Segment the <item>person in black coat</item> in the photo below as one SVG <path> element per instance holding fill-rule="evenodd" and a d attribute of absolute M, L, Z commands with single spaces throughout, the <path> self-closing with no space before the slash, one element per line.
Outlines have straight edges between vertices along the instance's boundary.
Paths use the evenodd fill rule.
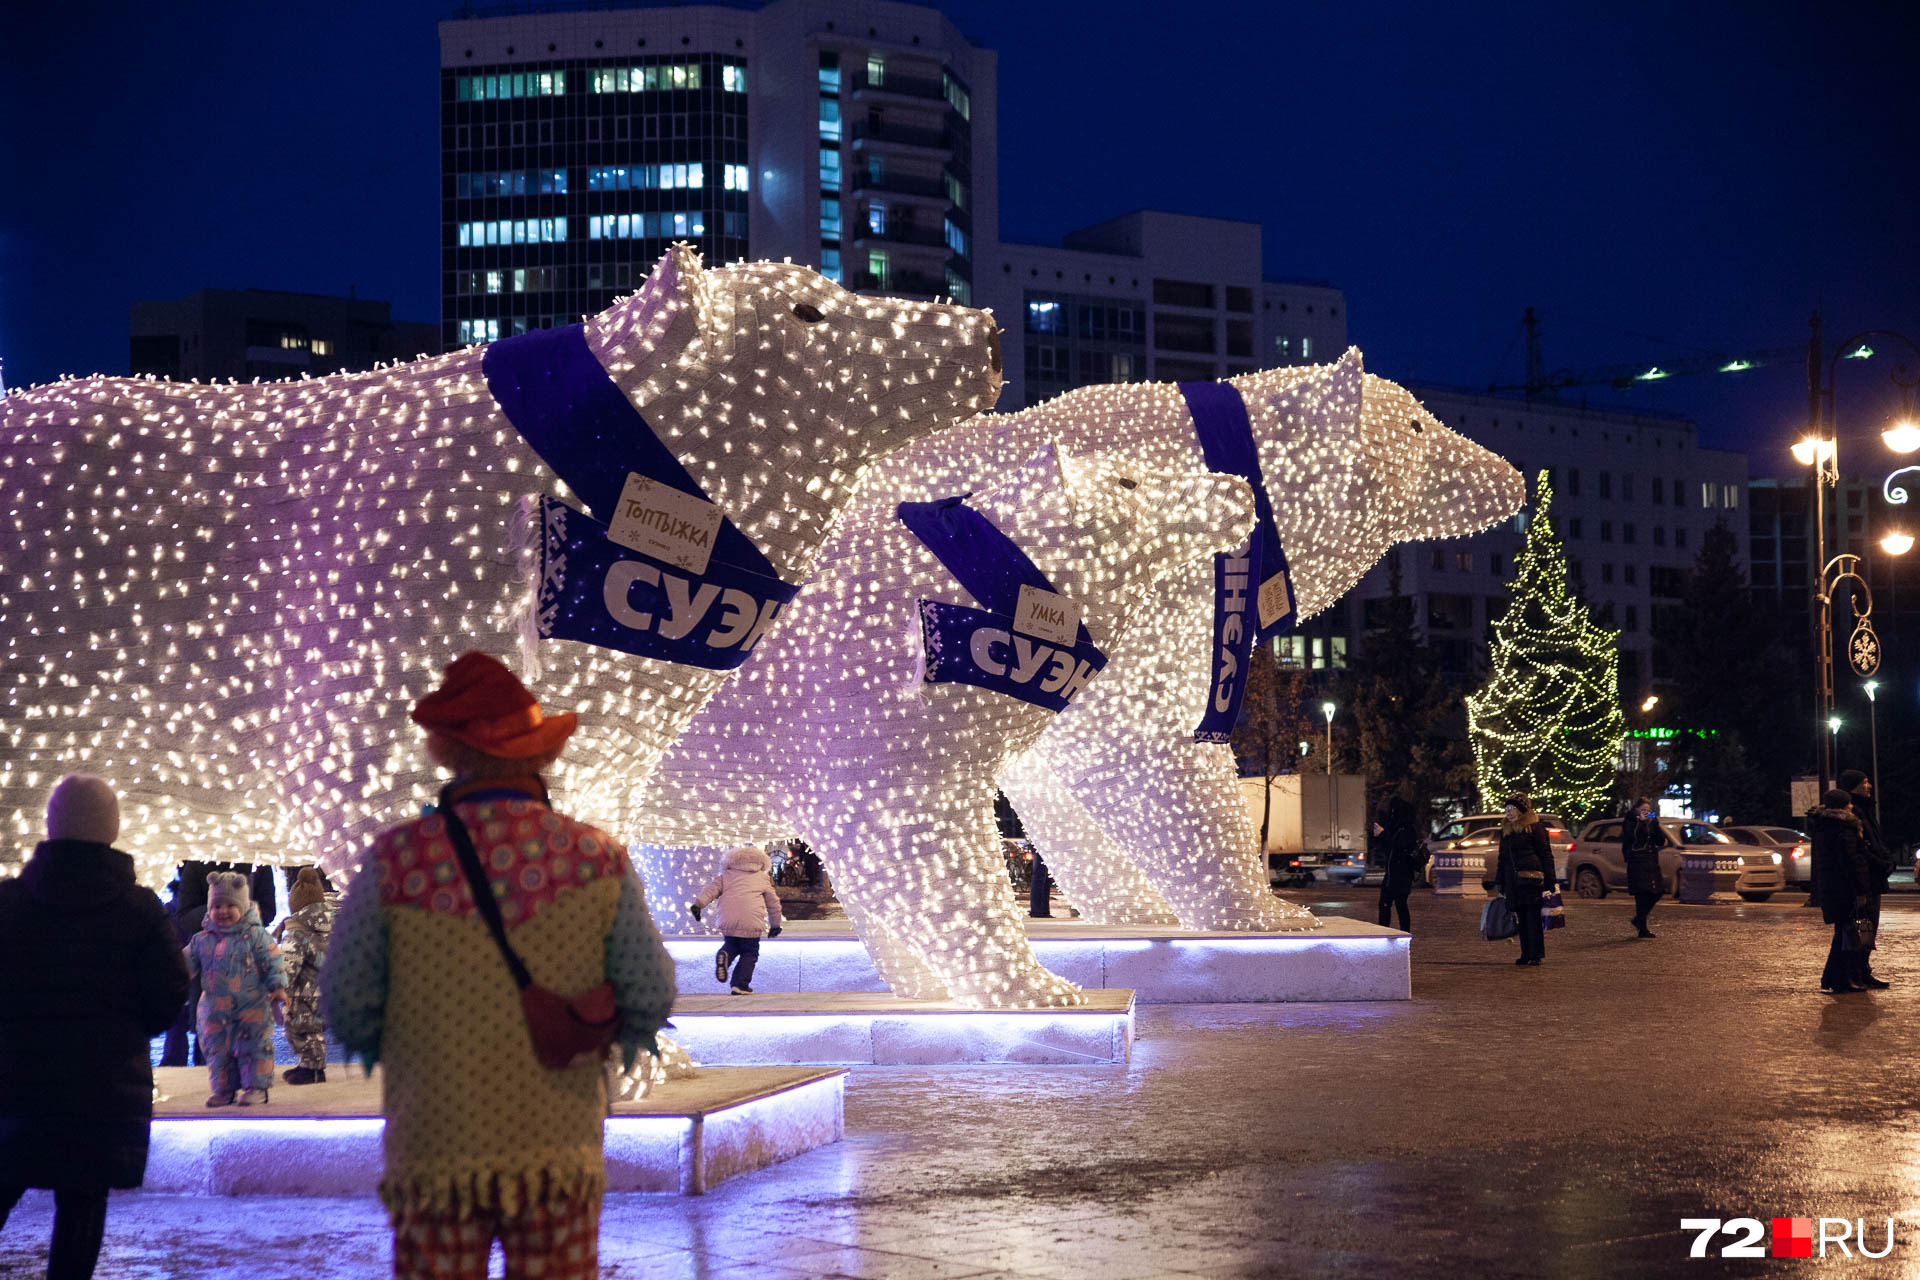
<path fill-rule="evenodd" d="M 168 915 L 154 894 L 135 883 L 132 857 L 111 847 L 119 832 L 118 800 L 104 780 L 74 774 L 57 783 L 47 805 L 47 834 L 17 878 L 0 883 L 0 1227 L 27 1188 L 53 1189 L 57 1206 L 47 1276 L 58 1279 L 91 1277 L 103 1237 L 109 1189 L 138 1187 L 144 1178 L 152 1110 L 151 1038 L 166 1029 L 185 998 L 189 978 Z"/>
<path fill-rule="evenodd" d="M 1400 931 L 1410 932 L 1409 899 L 1416 870 L 1416 850 L 1418 843 L 1413 806 L 1403 797 L 1397 784 L 1390 784 L 1376 809 L 1374 833 L 1384 860 L 1384 872 L 1378 906 L 1378 922 L 1382 927 L 1389 924 L 1390 912 L 1397 911 Z"/>
<path fill-rule="evenodd" d="M 1863 915 L 1875 899 L 1876 870 L 1860 818 L 1852 807 L 1850 793 L 1836 787 L 1824 794 L 1823 803 L 1809 811 L 1809 830 L 1812 841 L 1812 896 L 1821 908 L 1823 920 L 1835 928 L 1820 983 L 1822 990 L 1844 993 L 1869 989 L 1864 979 L 1869 971 L 1867 954 L 1857 947 L 1853 921 Z"/>
<path fill-rule="evenodd" d="M 1845 770 L 1837 778 L 1839 788 L 1848 792 L 1850 808 L 1861 823 L 1866 854 L 1869 862 L 1869 902 L 1859 909 L 1859 917 L 1871 921 L 1877 938 L 1881 909 L 1881 901 L 1894 865 L 1894 857 L 1880 830 L 1872 782 L 1860 770 Z M 1870 989 L 1885 989 L 1891 985 L 1873 975 L 1870 968 L 1871 951 L 1861 954 L 1855 980 L 1858 985 Z"/>
<path fill-rule="evenodd" d="M 1637 802 L 1623 825 L 1622 854 L 1629 890 L 1635 899 L 1636 910 L 1631 922 L 1637 928 L 1639 938 L 1652 938 L 1656 936 L 1647 925 L 1650 911 L 1665 891 L 1660 862 L 1660 851 L 1668 842 L 1655 814 L 1651 800 L 1642 797 Z"/>
<path fill-rule="evenodd" d="M 173 924 L 176 941 L 182 950 L 201 929 L 207 908 L 207 865 L 195 860 L 182 865 L 179 869 L 168 908 Z M 166 1033 L 160 1066 L 205 1066 L 205 1061 L 194 1026 L 194 1014 L 200 993 L 198 980 L 190 980 L 188 995 Z"/>
<path fill-rule="evenodd" d="M 1544 961 L 1544 923 L 1542 915 L 1542 897 L 1556 887 L 1551 842 L 1542 819 L 1532 810 L 1529 797 L 1521 792 L 1507 798 L 1494 879 L 1483 886 L 1500 891 L 1516 920 L 1522 953 L 1515 964 L 1537 966 Z"/>

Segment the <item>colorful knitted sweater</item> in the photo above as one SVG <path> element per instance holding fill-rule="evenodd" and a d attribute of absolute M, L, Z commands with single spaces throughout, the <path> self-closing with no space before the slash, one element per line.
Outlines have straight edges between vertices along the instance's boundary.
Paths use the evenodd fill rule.
<path fill-rule="evenodd" d="M 405 1209 L 518 1211 L 522 1206 L 598 1197 L 605 1185 L 602 1140 L 605 1077 L 597 1064 L 550 1071 L 537 1061 L 512 977 L 474 903 L 441 817 L 435 813 L 386 831 L 373 843 L 336 916 L 321 977 L 327 1026 L 354 1054 L 382 1063 L 385 1165 L 379 1193 L 396 1220 Z M 666 1021 L 675 993 L 672 967 L 623 846 L 603 832 L 558 814 L 518 791 L 494 789 L 468 795 L 455 804 L 490 880 L 511 942 L 539 984 L 569 997 L 611 980 L 620 1017 L 618 1037 L 629 1061 Z"/>

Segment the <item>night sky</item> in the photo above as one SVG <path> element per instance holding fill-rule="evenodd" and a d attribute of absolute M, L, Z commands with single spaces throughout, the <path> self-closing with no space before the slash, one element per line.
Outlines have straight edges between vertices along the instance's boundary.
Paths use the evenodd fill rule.
<path fill-rule="evenodd" d="M 1808 312 L 1823 307 L 1830 337 L 1877 325 L 1920 336 L 1920 187 L 1916 174 L 1914 21 L 1902 4 L 1165 4 L 950 0 L 942 6 L 975 40 L 999 50 L 1002 236 L 1045 243 L 1073 228 L 1144 206 L 1262 222 L 1268 274 L 1327 279 L 1347 291 L 1352 338 L 1376 373 L 1474 386 L 1521 378 L 1520 312 L 1539 309 L 1549 369 L 1804 343 Z M 401 319 L 437 318 L 437 22 L 451 14 L 450 0 L 156 4 L 8 4 L 0 30 L 0 347 L 12 387 L 71 373 L 126 371 L 128 303 L 211 287 L 258 287 L 391 298 Z M 1590 404 L 1632 404 L 1694 415 L 1709 445 L 1753 449 L 1755 472 L 1778 471 L 1805 410 L 1804 371 L 1797 367 L 1672 382 L 1633 397 L 1595 387 Z M 1896 405 L 1887 359 L 1845 367 L 1839 397 L 1843 434 L 1864 436 Z"/>

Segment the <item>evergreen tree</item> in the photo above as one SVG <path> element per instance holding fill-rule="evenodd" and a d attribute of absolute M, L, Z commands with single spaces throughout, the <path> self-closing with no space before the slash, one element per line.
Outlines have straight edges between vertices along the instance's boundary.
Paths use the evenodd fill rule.
<path fill-rule="evenodd" d="M 1460 691 L 1440 671 L 1438 661 L 1416 633 L 1414 603 L 1402 594 L 1398 555 L 1388 558 L 1389 594 L 1382 602 L 1385 625 L 1367 634 L 1362 648 L 1349 665 L 1342 702 L 1350 707 L 1356 733 L 1358 770 L 1376 783 L 1407 781 L 1413 803 L 1422 818 L 1432 802 L 1461 794 L 1472 784 L 1472 759 L 1463 734 Z"/>
<path fill-rule="evenodd" d="M 1752 599 L 1737 560 L 1737 540 L 1721 521 L 1707 531 L 1678 606 L 1655 612 L 1654 631 L 1664 692 L 1661 719 L 1677 732 L 1673 749 L 1674 781 L 1692 784 L 1695 808 L 1750 821 L 1771 821 L 1785 799 L 1788 777 L 1805 744 L 1799 735 L 1783 732 L 1780 708 L 1791 700 L 1786 678 L 1794 663 Z"/>
<path fill-rule="evenodd" d="M 1610 793 L 1625 727 L 1619 704 L 1617 631 L 1597 625 L 1568 589 L 1564 549 L 1549 517 L 1551 494 L 1544 471 L 1536 482 L 1536 504 L 1522 551 L 1517 558 L 1511 605 L 1494 625 L 1488 680 L 1466 703 L 1478 783 L 1484 802 L 1493 807 L 1512 791 L 1527 791 L 1538 810 L 1556 812 L 1576 822 L 1598 807 Z"/>

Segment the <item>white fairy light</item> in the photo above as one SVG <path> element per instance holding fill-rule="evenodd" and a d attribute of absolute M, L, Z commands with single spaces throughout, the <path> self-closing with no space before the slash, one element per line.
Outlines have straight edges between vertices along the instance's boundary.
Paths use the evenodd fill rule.
<path fill-rule="evenodd" d="M 0 626 L 6 713 L 0 724 L 0 837 L 23 849 L 36 840 L 47 787 L 66 771 L 102 774 L 121 791 L 124 845 L 155 887 L 186 857 L 350 866 L 371 834 L 416 812 L 437 790 L 406 713 L 455 655 L 477 647 L 510 659 L 527 628 L 531 565 L 513 527 L 535 499 L 570 495 L 494 404 L 476 346 L 435 358 L 313 380 L 244 385 L 91 377 L 15 391 L 0 402 L 0 473 L 6 480 L 7 545 L 0 552 Z M 757 263 L 706 271 L 691 248 L 677 244 L 637 293 L 585 322 L 591 351 L 688 471 L 789 582 L 799 582 L 869 458 L 974 413 L 997 395 L 992 317 L 968 308 L 855 296 L 804 267 Z M 558 802 L 595 824 L 627 830 L 630 804 L 663 749 L 727 674 L 554 640 L 540 644 L 539 692 L 547 706 L 580 710 L 582 726 L 554 778 Z"/>

